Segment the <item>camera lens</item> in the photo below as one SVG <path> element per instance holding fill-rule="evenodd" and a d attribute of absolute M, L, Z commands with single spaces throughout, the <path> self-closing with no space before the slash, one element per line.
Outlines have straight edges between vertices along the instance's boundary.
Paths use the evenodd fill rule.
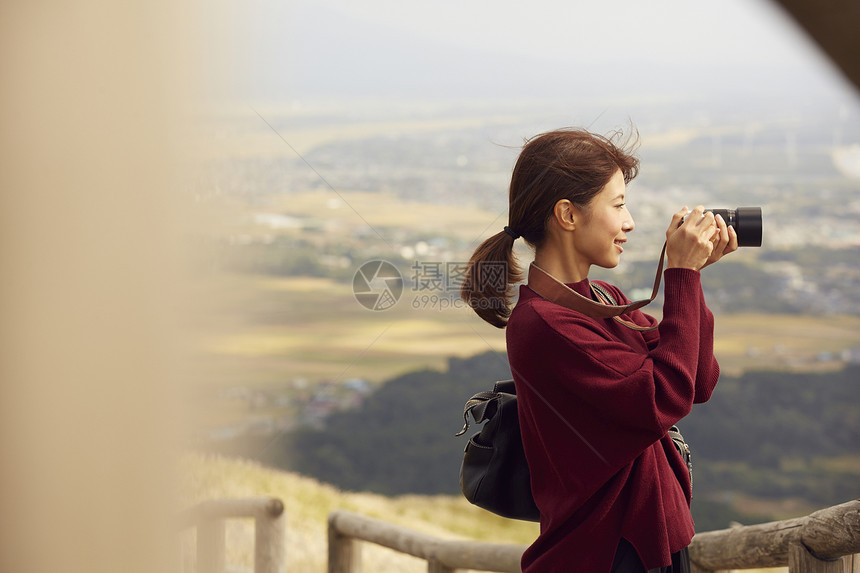
<path fill-rule="evenodd" d="M 762 243 L 762 212 L 760 207 L 739 207 L 736 209 L 706 209 L 716 215 L 720 214 L 728 226 L 734 227 L 738 238 L 738 246 L 745 246 L 760 247 Z"/>

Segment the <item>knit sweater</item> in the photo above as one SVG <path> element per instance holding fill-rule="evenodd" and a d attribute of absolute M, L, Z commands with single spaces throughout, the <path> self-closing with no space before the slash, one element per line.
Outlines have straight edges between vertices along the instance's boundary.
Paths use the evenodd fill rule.
<path fill-rule="evenodd" d="M 690 412 L 693 404 L 708 400 L 719 378 L 719 367 L 713 355 L 713 316 L 706 306 L 697 270 L 666 269 L 664 315 L 657 330 L 639 333 L 610 319 L 594 319 L 544 299 L 523 285 L 507 326 L 508 357 L 517 391 L 523 445 L 529 465 L 535 501 L 541 512 L 540 535 L 523 555 L 523 573 L 558 571 L 609 572 L 620 537 L 630 541 L 647 570 L 671 564 L 671 554 L 689 545 L 695 530 L 689 508 L 691 488 L 686 466 L 666 431 Z M 637 310 L 623 317 L 645 327 L 657 324 L 654 318 Z M 590 296 L 588 279 L 567 286 L 586 296 Z M 629 302 L 616 287 L 602 283 L 618 301 Z"/>

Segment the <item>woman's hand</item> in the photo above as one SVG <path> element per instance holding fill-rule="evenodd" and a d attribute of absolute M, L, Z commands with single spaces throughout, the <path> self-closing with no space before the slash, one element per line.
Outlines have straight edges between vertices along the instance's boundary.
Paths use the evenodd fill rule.
<path fill-rule="evenodd" d="M 727 225 L 721 215 L 716 215 L 715 220 L 718 228 L 718 232 L 712 240 L 714 245 L 712 252 L 707 261 L 702 268 L 703 268 L 718 261 L 725 255 L 738 250 L 738 238 L 735 228 Z"/>
<path fill-rule="evenodd" d="M 728 227 L 722 217 L 716 217 L 710 212 L 705 212 L 704 207 L 699 205 L 691 213 L 687 207 L 674 214 L 667 232 L 667 268 L 688 268 L 694 270 L 699 270 L 715 262 L 725 255 L 737 249 L 737 236 L 733 228 Z"/>

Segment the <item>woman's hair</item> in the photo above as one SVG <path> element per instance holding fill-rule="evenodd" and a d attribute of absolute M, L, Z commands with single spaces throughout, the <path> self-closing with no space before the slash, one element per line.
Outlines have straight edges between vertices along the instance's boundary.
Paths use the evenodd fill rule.
<path fill-rule="evenodd" d="M 579 209 L 587 209 L 591 201 L 620 169 L 627 184 L 637 175 L 639 162 L 632 154 L 637 138 L 628 136 L 624 142 L 618 142 L 623 136 L 620 131 L 606 137 L 580 129 L 569 128 L 543 133 L 526 141 L 513 170 L 509 194 L 509 228 L 512 233 L 520 236 L 534 248 L 540 247 L 546 237 L 547 225 L 558 201 L 566 198 Z M 513 252 L 514 236 L 503 230 L 484 241 L 476 250 L 468 263 L 460 296 L 483 319 L 496 327 L 504 328 L 510 315 L 514 284 L 522 280 L 523 275 L 515 260 Z"/>

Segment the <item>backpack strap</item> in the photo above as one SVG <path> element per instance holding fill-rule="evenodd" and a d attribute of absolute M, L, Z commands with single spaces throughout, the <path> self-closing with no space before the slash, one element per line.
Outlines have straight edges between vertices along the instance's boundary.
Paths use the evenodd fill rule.
<path fill-rule="evenodd" d="M 461 436 L 470 428 L 469 415 L 471 413 L 476 423 L 481 423 L 492 418 L 495 414 L 501 393 L 511 394 L 515 393 L 515 389 L 513 385 L 513 380 L 504 380 L 495 382 L 493 391 L 486 391 L 480 392 L 474 395 L 465 403 L 463 412 L 464 420 L 464 427 L 454 436 Z"/>
<path fill-rule="evenodd" d="M 468 429 L 470 425 L 469 418 L 469 412 L 474 418 L 476 423 L 480 423 L 491 417 L 495 410 L 492 406 L 498 401 L 499 397 L 497 393 L 484 391 L 486 392 L 480 392 L 472 396 L 465 404 L 463 413 L 464 421 L 464 426 L 455 436 L 463 435 Z"/>

